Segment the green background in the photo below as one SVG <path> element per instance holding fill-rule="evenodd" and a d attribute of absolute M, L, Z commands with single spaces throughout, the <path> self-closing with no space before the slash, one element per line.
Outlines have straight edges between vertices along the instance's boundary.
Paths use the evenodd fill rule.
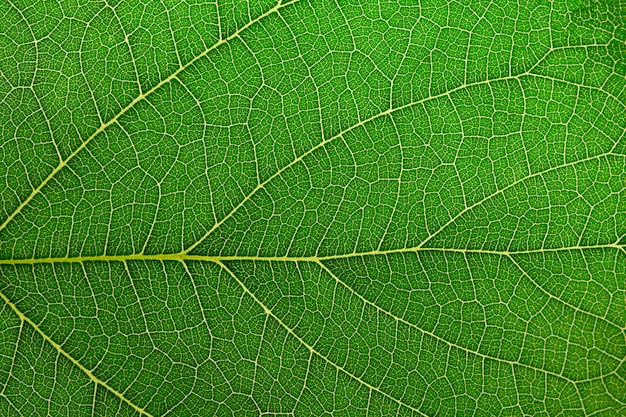
<path fill-rule="evenodd" d="M 217 1 L 191 0 L 41 1 L 0 1 L 0 416 L 260 416 L 617 416 L 626 414 L 626 7 L 622 0 L 605 2 L 535 1 Z"/>

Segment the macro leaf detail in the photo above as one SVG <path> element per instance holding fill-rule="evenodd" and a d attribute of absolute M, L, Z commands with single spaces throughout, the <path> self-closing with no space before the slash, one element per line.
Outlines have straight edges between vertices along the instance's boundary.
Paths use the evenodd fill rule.
<path fill-rule="evenodd" d="M 624 1 L 308 1 L 302 0 L 216 1 L 176 0 L 55 1 L 9 0 L 0 9 L 0 416 L 510 416 L 618 416 L 626 413 L 626 9 Z"/>

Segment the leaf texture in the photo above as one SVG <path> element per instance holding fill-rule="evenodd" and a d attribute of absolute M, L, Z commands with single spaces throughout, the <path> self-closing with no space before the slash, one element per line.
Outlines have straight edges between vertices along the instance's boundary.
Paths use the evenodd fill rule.
<path fill-rule="evenodd" d="M 626 5 L 621 1 L 335 1 L 65 0 L 55 1 L 9 0 L 0 7 L 0 416 L 617 416 L 626 414 Z"/>

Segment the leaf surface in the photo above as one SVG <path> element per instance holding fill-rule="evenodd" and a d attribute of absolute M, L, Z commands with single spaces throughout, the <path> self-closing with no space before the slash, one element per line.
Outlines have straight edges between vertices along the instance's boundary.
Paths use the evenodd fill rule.
<path fill-rule="evenodd" d="M 11 1 L 0 3 L 0 415 L 45 416 L 248 416 L 458 416 L 616 416 L 626 413 L 626 8 L 622 2 L 447 2 L 219 1 Z"/>

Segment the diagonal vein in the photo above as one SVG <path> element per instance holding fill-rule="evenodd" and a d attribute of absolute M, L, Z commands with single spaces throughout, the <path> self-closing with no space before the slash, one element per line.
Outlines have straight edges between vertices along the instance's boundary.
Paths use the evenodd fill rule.
<path fill-rule="evenodd" d="M 424 247 L 426 244 L 461 217 L 468 212 L 521 183 L 531 178 L 538 177 L 553 171 L 597 159 L 612 155 L 616 157 L 626 157 L 622 155 L 615 155 L 610 152 L 606 152 L 597 155 L 573 161 L 525 176 L 503 187 L 491 194 L 465 208 L 452 217 L 444 224 L 435 231 L 427 236 L 416 248 L 416 249 Z"/>
<path fill-rule="evenodd" d="M 375 391 L 395 402 L 401 406 L 405 407 L 425 417 L 429 417 L 418 409 L 398 399 L 383 391 L 379 388 L 372 385 L 363 380 L 346 369 L 335 363 L 321 353 L 299 336 L 277 316 L 260 300 L 250 291 L 247 287 L 225 264 L 220 261 L 216 262 L 240 285 L 246 294 L 253 298 L 253 299 L 264 311 L 268 315 L 278 322 L 284 329 L 313 354 L 317 356 L 341 372 L 365 386 L 371 391 Z"/>
<path fill-rule="evenodd" d="M 182 252 L 187 254 L 200 245 L 203 241 L 231 217 L 260 190 L 265 188 L 269 183 L 318 149 L 323 148 L 328 144 L 342 137 L 348 133 L 375 120 L 432 100 L 450 96 L 454 93 L 469 88 L 504 81 L 519 80 L 524 77 L 547 78 L 531 72 L 534 67 L 523 73 L 480 81 L 472 83 L 464 84 L 439 94 L 433 95 L 396 107 L 389 108 L 385 111 L 378 113 L 347 128 L 334 136 L 322 141 L 297 157 L 289 163 L 278 170 L 264 181 L 258 185 L 251 191 L 226 215 L 218 222 L 213 225 L 202 237 Z M 506 186 L 463 210 L 438 230 L 423 241 L 420 246 L 424 245 L 429 240 L 464 213 L 519 183 L 533 177 L 542 175 L 548 172 L 582 162 L 595 159 L 613 154 L 610 151 L 601 154 L 559 165 L 546 170 L 530 174 Z M 560 81 L 567 83 L 567 81 L 549 78 L 553 81 Z"/>
<path fill-rule="evenodd" d="M 143 408 L 133 403 L 121 393 L 96 376 L 68 353 L 63 347 L 50 338 L 47 334 L 42 331 L 40 327 L 23 313 L 4 293 L 0 292 L 0 298 L 12 309 L 22 322 L 26 322 L 47 342 L 60 354 L 66 358 L 88 376 L 92 382 L 105 388 L 125 403 L 131 407 L 141 415 L 149 417 L 153 417 L 153 415 L 148 412 Z"/>
<path fill-rule="evenodd" d="M 597 320 L 607 323 L 615 327 L 624 334 L 626 333 L 626 329 L 622 328 L 616 323 L 611 322 L 606 318 L 592 312 L 585 310 L 566 301 L 561 299 L 545 289 L 526 271 L 522 267 L 514 258 L 512 254 L 505 255 L 520 272 L 524 276 L 539 290 L 550 298 L 555 300 L 579 313 L 592 317 Z M 619 360 L 621 359 L 610 355 L 604 352 L 613 359 Z"/>
<path fill-rule="evenodd" d="M 172 73 L 149 90 L 143 93 L 138 96 L 111 119 L 104 123 L 97 129 L 86 139 L 65 159 L 61 161 L 57 167 L 53 169 L 50 173 L 13 212 L 4 221 L 0 226 L 0 231 L 4 229 L 32 200 L 62 169 L 96 137 L 110 126 L 114 124 L 127 112 L 163 86 L 178 78 L 179 74 L 220 46 L 240 36 L 241 33 L 266 17 L 286 6 L 294 3 L 299 0 L 294 0 L 283 3 L 281 0 L 271 9 L 244 25 L 227 38 L 221 39 Z"/>
<path fill-rule="evenodd" d="M 275 261 L 312 262 L 316 263 L 342 285 L 347 285 L 337 277 L 322 262 L 336 258 L 332 257 L 275 257 L 271 258 L 238 256 L 228 257 L 216 257 L 181 254 L 169 255 L 139 255 L 117 256 L 99 256 L 76 258 L 58 258 L 23 260 L 0 260 L 0 265 L 69 262 L 111 262 L 118 261 L 125 262 L 133 260 L 142 261 L 174 261 L 186 263 L 186 261 L 206 261 L 216 263 L 226 270 L 251 297 L 273 318 L 309 350 L 342 372 L 366 386 L 370 389 L 380 393 L 401 405 L 409 408 L 423 415 L 420 411 L 375 387 L 334 363 L 315 349 L 300 337 L 278 317 L 261 302 L 230 269 L 225 266 L 223 262 L 240 260 L 255 261 Z M 27 323 L 31 326 L 62 355 L 67 358 L 87 375 L 95 383 L 101 385 L 141 414 L 152 417 L 149 413 L 133 403 L 122 394 L 97 377 L 89 370 L 83 366 L 41 330 L 38 325 L 26 316 L 0 291 L 0 297 L 18 316 L 22 321 Z M 575 385 L 577 382 L 571 380 L 563 375 L 522 363 L 509 361 L 477 352 L 468 350 L 444 339 L 382 309 L 360 295 L 354 293 L 361 299 L 381 312 L 390 316 L 403 323 L 435 338 L 447 344 L 478 356 L 484 359 L 488 359 L 539 371 L 566 381 Z M 439 251 L 469 253 L 474 252 L 496 254 L 507 257 L 519 268 L 522 273 L 526 274 L 512 257 L 516 252 L 477 251 L 458 249 L 432 248 L 412 248 L 410 252 L 429 251 Z M 624 250 L 622 246 L 611 244 L 588 248 L 612 248 Z M 560 250 L 581 250 L 586 248 L 580 247 L 562 248 Z M 350 256 L 374 256 L 373 252 L 366 254 L 354 254 Z M 594 315 L 597 319 L 606 320 Z"/>
<path fill-rule="evenodd" d="M 522 362 L 503 359 L 497 356 L 493 356 L 469 349 L 461 345 L 459 345 L 444 338 L 431 331 L 426 330 L 407 320 L 395 315 L 391 312 L 380 307 L 373 302 L 369 300 L 350 287 L 327 267 L 323 262 L 319 261 L 316 263 L 338 283 L 344 287 L 362 301 L 366 304 L 371 306 L 380 312 L 407 326 L 416 329 L 421 333 L 429 336 L 449 346 L 470 354 L 475 355 L 485 360 L 491 360 L 513 366 L 517 366 L 550 375 L 575 385 L 578 381 L 574 381 L 563 375 L 544 369 L 527 364 Z"/>
<path fill-rule="evenodd" d="M 264 181 L 258 185 L 251 191 L 226 215 L 218 222 L 211 227 L 201 238 L 184 250 L 184 253 L 189 253 L 199 245 L 212 233 L 231 217 L 248 201 L 259 191 L 290 168 L 298 163 L 318 149 L 324 148 L 329 143 L 341 138 L 348 133 L 375 120 L 429 101 L 449 96 L 458 91 L 477 86 L 489 84 L 497 82 L 517 79 L 528 74 L 525 73 L 513 76 L 509 76 L 479 81 L 474 83 L 464 84 L 439 94 L 429 96 L 397 107 L 393 107 L 358 122 L 335 135 L 318 143 L 278 170 Z"/>
<path fill-rule="evenodd" d="M 8 260 L 0 259 L 0 265 L 22 265 L 66 263 L 103 262 L 155 261 L 161 262 L 170 261 L 184 262 L 189 261 L 211 262 L 220 263 L 230 261 L 298 262 L 310 262 L 319 263 L 325 261 L 371 256 L 383 256 L 406 253 L 435 252 L 469 254 L 473 253 L 477 254 L 503 256 L 513 261 L 523 274 L 528 275 L 512 258 L 516 255 L 550 253 L 564 251 L 574 251 L 611 249 L 626 252 L 625 246 L 617 244 L 605 244 L 592 246 L 578 246 L 517 251 L 504 251 L 473 249 L 435 247 L 418 247 L 325 256 L 216 256 L 194 255 L 183 253 L 149 255 L 143 254 L 117 255 L 102 255 L 75 257 L 57 257 L 30 259 L 12 259 Z M 549 293 L 533 281 L 541 290 L 552 298 L 562 302 L 569 307 L 619 329 L 622 333 L 626 331 L 620 325 L 600 316 L 572 305 Z"/>

